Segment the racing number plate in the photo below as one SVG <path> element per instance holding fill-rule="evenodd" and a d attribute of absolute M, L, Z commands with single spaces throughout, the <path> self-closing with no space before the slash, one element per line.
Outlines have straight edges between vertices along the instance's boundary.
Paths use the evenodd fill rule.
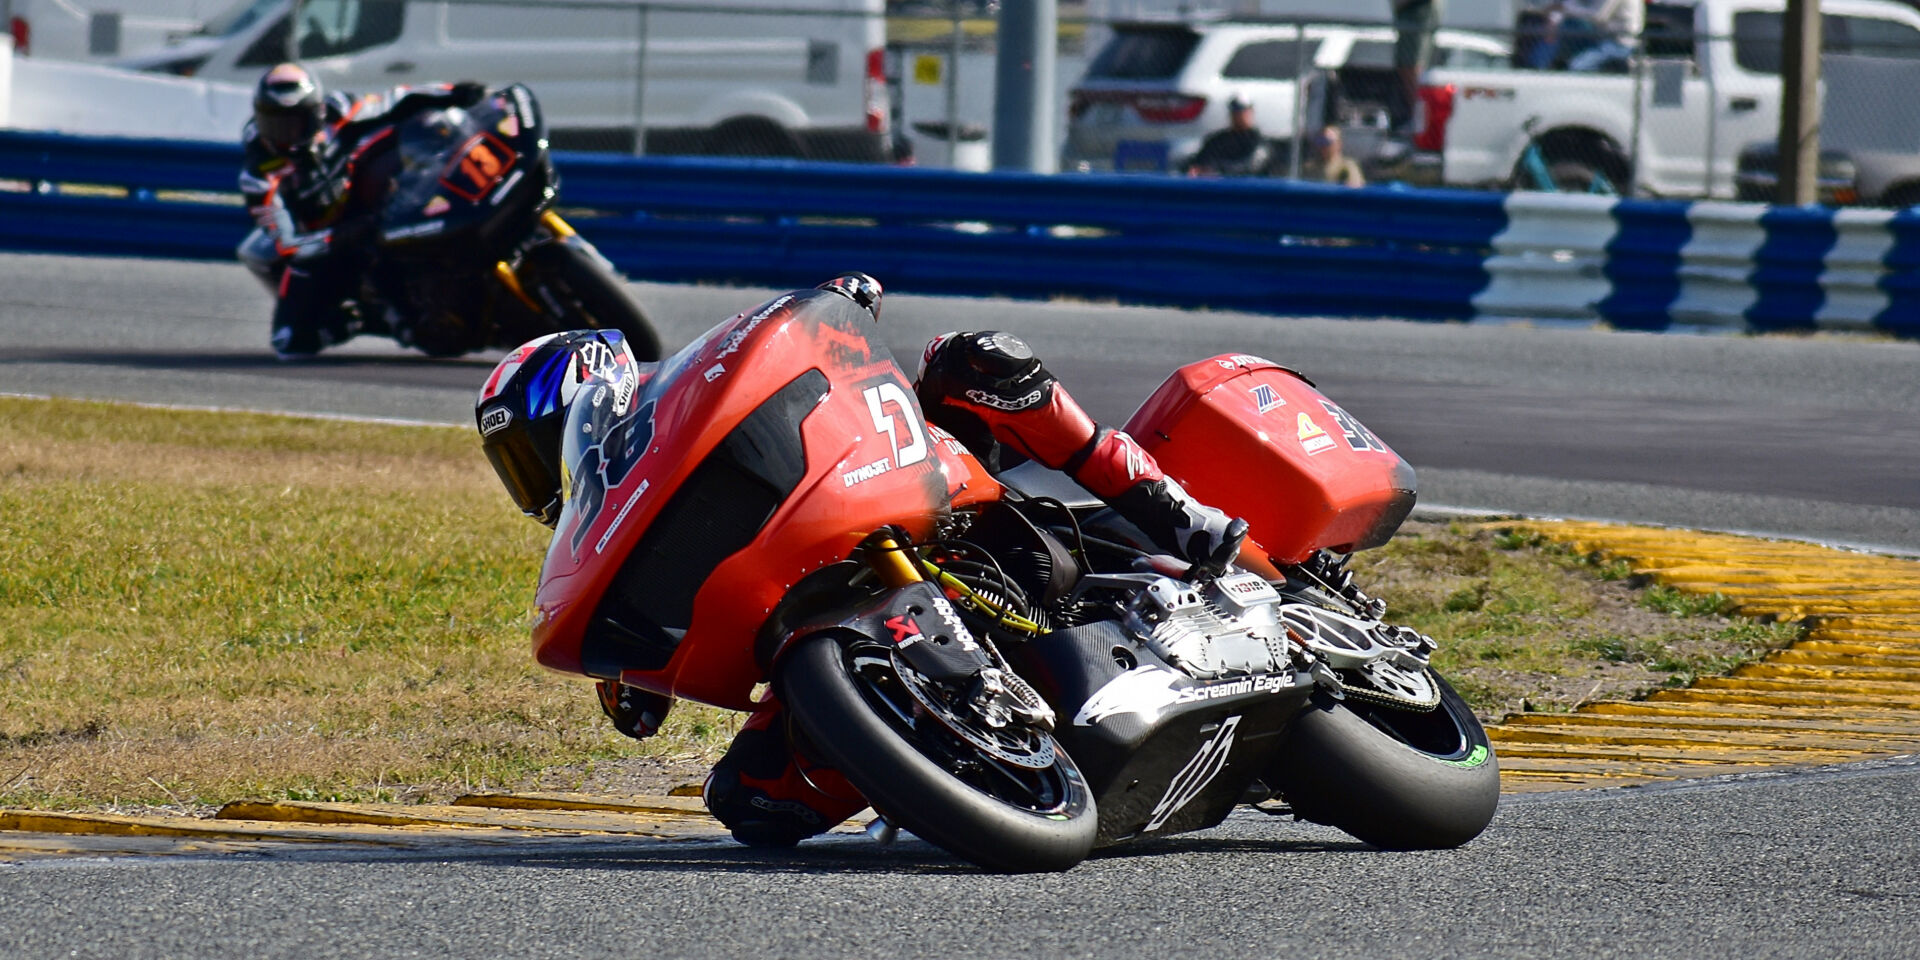
<path fill-rule="evenodd" d="M 456 153 L 456 158 L 442 175 L 440 182 L 448 191 L 470 202 L 476 202 L 490 191 L 517 160 L 517 154 L 501 140 L 489 133 L 482 132 L 469 139 Z"/>

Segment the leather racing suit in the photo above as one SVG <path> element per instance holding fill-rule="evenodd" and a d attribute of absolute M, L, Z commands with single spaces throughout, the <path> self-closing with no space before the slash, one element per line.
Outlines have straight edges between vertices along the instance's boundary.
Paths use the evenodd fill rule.
<path fill-rule="evenodd" d="M 1199 567 L 1222 571 L 1234 558 L 1247 531 L 1245 523 L 1194 500 L 1125 432 L 1095 424 L 1020 337 L 1002 331 L 948 333 L 927 344 L 915 390 L 927 419 L 965 444 L 992 471 L 1009 468 L 1025 457 L 1067 473 L 1170 552 Z M 709 810 L 743 842 L 756 845 L 788 845 L 833 827 L 866 806 L 864 798 L 836 772 L 789 748 L 791 736 L 782 706 L 771 698 L 752 714 L 702 789 Z M 623 732 L 641 737 L 654 731 L 670 705 L 669 698 L 602 681 L 603 704 Z M 625 696 L 627 722 L 616 708 Z"/>
<path fill-rule="evenodd" d="M 239 259 L 276 294 L 271 343 L 282 358 L 309 356 L 358 332 L 339 308 L 354 296 L 371 256 L 371 241 L 398 157 L 393 148 L 395 124 L 423 110 L 476 103 L 485 92 L 482 84 L 465 83 L 414 88 L 398 87 L 385 93 L 354 96 L 337 91 L 327 94 L 321 130 L 311 141 L 283 152 L 268 144 L 250 120 L 244 131 L 245 158 L 238 185 L 256 227 L 237 249 Z"/>

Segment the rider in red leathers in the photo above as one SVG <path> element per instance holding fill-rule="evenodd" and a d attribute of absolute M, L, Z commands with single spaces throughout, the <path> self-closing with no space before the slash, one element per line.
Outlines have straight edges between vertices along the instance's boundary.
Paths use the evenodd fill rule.
<path fill-rule="evenodd" d="M 934 338 L 923 353 L 915 387 L 925 418 L 960 441 L 995 473 L 1029 459 L 1066 473 L 1147 534 L 1158 546 L 1192 565 L 1197 573 L 1221 571 L 1236 558 L 1248 525 L 1191 498 L 1127 433 L 1095 423 L 1019 337 L 1003 331 L 953 332 Z M 833 827 L 866 806 L 866 801 L 837 773 L 790 749 L 791 736 L 781 704 L 770 698 L 748 719 L 702 789 L 708 808 L 743 842 L 755 845 L 789 845 Z M 604 679 L 597 687 L 603 709 L 622 733 L 640 740 L 655 733 L 671 708 L 671 697 Z M 850 275 L 823 285 L 878 312 L 879 285 L 864 275 Z M 507 375 L 546 364 L 545 358 L 524 348 L 501 363 Z M 483 403 L 495 403 L 500 370 L 483 393 Z M 511 422 L 532 426 L 537 420 L 517 414 Z M 557 504 L 536 514 L 544 519 L 557 515 Z"/>
<path fill-rule="evenodd" d="M 1095 423 L 1019 337 L 1005 331 L 953 332 L 931 340 L 924 352 L 915 391 L 928 421 L 954 435 L 993 472 L 1029 458 L 1070 475 L 1170 552 L 1202 568 L 1224 569 L 1237 555 L 1247 525 L 1193 499 L 1125 432 Z M 745 844 L 786 846 L 830 828 L 866 807 L 866 801 L 836 773 L 789 749 L 783 708 L 771 701 L 752 715 L 707 779 L 703 792 L 709 809 Z M 657 728 L 671 700 L 605 680 L 600 685 L 603 705 L 624 733 L 644 735 Z"/>

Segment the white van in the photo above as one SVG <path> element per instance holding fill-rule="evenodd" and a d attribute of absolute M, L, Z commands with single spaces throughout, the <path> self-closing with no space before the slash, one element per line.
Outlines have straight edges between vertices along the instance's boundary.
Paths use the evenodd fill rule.
<path fill-rule="evenodd" d="M 535 89 L 548 115 L 555 148 L 674 154 L 755 155 L 866 162 L 884 159 L 889 110 L 883 68 L 884 0 L 706 0 L 639 7 L 553 0 L 508 5 L 431 0 L 304 0 L 297 25 L 288 26 L 295 0 L 244 0 L 202 33 L 163 52 L 122 62 L 135 68 L 250 84 L 269 66 L 287 58 L 290 28 L 298 58 L 330 88 L 361 92 L 403 84 L 475 79 L 496 86 L 520 81 Z"/>
<path fill-rule="evenodd" d="M 226 5 L 219 0 L 0 0 L 1 27 L 13 37 L 18 55 L 44 60 L 102 62 L 155 50 L 199 28 L 203 20 Z"/>

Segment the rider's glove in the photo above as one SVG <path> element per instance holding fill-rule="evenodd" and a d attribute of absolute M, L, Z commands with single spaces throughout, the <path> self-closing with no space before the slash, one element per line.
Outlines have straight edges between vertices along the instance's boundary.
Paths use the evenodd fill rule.
<path fill-rule="evenodd" d="M 1232 518 L 1222 529 L 1204 528 L 1193 533 L 1189 539 L 1187 555 L 1193 562 L 1183 579 L 1194 581 L 1215 579 L 1223 575 L 1237 557 L 1249 531 L 1249 524 L 1243 518 Z"/>
<path fill-rule="evenodd" d="M 463 107 L 470 107 L 477 103 L 486 95 L 487 89 L 484 83 L 469 80 L 457 82 L 451 86 L 450 95 L 456 105 Z"/>
<path fill-rule="evenodd" d="M 621 733 L 637 740 L 644 739 L 655 734 L 666 717 L 673 702 L 671 698 L 666 696 L 611 680 L 599 680 L 596 686 L 599 701 L 605 713 Z"/>

